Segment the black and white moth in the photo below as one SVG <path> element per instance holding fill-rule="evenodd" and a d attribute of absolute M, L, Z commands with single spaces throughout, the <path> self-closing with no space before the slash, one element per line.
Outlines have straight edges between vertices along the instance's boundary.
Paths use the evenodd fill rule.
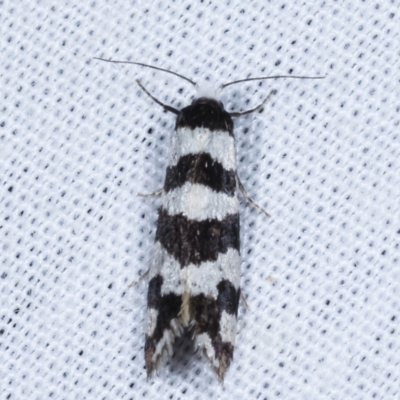
<path fill-rule="evenodd" d="M 240 272 L 239 207 L 237 193 L 239 189 L 251 204 L 268 215 L 264 210 L 252 201 L 245 191 L 237 175 L 236 166 L 235 144 L 232 118 L 251 113 L 261 108 L 276 91 L 271 91 L 262 103 L 249 111 L 228 113 L 220 100 L 213 95 L 200 95 L 188 106 L 180 110 L 164 104 L 154 97 L 137 81 L 143 91 L 166 110 L 177 115 L 170 156 L 162 193 L 162 203 L 159 209 L 154 254 L 149 271 L 149 276 L 145 348 L 145 360 L 148 378 L 152 375 L 173 352 L 173 342 L 187 329 L 191 329 L 196 348 L 204 352 L 221 383 L 232 360 L 235 342 L 238 307 L 240 296 Z M 174 72 L 145 64 L 134 62 L 115 61 L 99 59 L 103 61 L 134 64 L 164 71 L 182 78 L 198 88 L 195 82 Z M 314 78 L 293 76 L 273 76 L 238 80 L 221 86 L 220 90 L 230 85 L 245 81 L 281 78 Z"/>

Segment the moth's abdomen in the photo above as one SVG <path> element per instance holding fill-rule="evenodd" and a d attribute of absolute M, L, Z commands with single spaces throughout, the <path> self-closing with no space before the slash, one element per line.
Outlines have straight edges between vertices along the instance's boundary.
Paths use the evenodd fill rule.
<path fill-rule="evenodd" d="M 204 352 L 221 380 L 232 359 L 236 332 L 236 320 L 239 298 L 240 263 L 239 222 L 235 158 L 232 120 L 224 110 L 218 109 L 220 103 L 210 100 L 212 104 L 202 102 L 183 109 L 177 120 L 177 124 L 170 161 L 166 174 L 162 204 L 160 208 L 155 241 L 155 252 L 150 271 L 148 302 L 147 331 L 145 349 L 146 366 L 149 377 L 159 365 L 164 356 L 171 353 L 174 340 L 188 325 L 193 331 L 197 348 Z M 213 115 L 216 119 L 211 123 L 200 123 L 197 114 L 202 116 Z"/>

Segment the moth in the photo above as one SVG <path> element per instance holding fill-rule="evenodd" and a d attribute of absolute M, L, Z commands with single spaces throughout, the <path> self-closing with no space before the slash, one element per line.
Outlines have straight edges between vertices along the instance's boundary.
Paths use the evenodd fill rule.
<path fill-rule="evenodd" d="M 256 208 L 269 215 L 248 196 L 237 175 L 233 117 L 239 117 L 259 110 L 277 92 L 273 89 L 262 103 L 252 109 L 241 112 L 227 112 L 215 93 L 205 93 L 200 90 L 198 95 L 188 107 L 178 110 L 157 100 L 137 79 L 138 85 L 153 101 L 176 116 L 175 130 L 163 189 L 157 193 L 162 195 L 158 218 L 153 257 L 149 271 L 145 349 L 145 361 L 148 378 L 173 354 L 173 342 L 187 330 L 191 330 L 196 348 L 204 353 L 221 382 L 232 361 L 235 343 L 238 308 L 240 297 L 240 232 L 238 191 Z M 107 62 L 134 64 L 173 74 L 189 82 L 199 89 L 197 83 L 177 73 L 157 67 L 141 63 L 99 59 Z M 220 86 L 219 91 L 228 86 L 246 81 L 285 78 L 313 79 L 313 77 L 285 76 L 271 76 L 237 80 Z"/>

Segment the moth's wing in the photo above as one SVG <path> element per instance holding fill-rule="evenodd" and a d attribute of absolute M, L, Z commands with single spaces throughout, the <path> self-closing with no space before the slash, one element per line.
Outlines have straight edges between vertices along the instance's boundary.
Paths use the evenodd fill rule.
<path fill-rule="evenodd" d="M 145 347 L 145 360 L 148 378 L 152 376 L 153 372 L 161 366 L 165 358 L 171 356 L 173 352 L 172 347 L 176 337 L 180 336 L 183 331 L 183 327 L 180 321 L 179 315 L 182 307 L 182 295 L 179 291 L 180 285 L 176 282 L 169 282 L 170 276 L 179 280 L 179 275 L 170 270 L 174 268 L 174 261 L 167 253 L 158 242 L 156 242 L 154 252 L 153 262 L 150 271 L 150 277 L 148 289 L 146 330 Z M 168 290 L 172 285 L 175 289 L 174 291 Z"/>
<path fill-rule="evenodd" d="M 227 200 L 225 210 L 221 208 L 221 220 L 215 219 L 208 222 L 209 227 L 202 236 L 201 247 L 199 262 L 188 275 L 197 277 L 191 285 L 197 286 L 192 292 L 197 294 L 191 295 L 189 308 L 195 337 L 195 347 L 203 352 L 216 372 L 221 382 L 223 382 L 225 374 L 232 361 L 236 334 L 237 316 L 240 293 L 239 285 L 240 279 L 239 228 L 239 218 L 237 204 L 230 206 L 232 200 Z M 192 182 L 201 184 L 211 188 L 220 196 L 220 201 L 224 201 L 226 192 L 236 201 L 236 181 L 232 178 L 235 174 L 233 170 L 225 170 L 220 163 L 211 158 L 208 160 L 209 154 L 199 153 L 195 162 L 196 167 L 193 172 Z M 210 145 L 215 148 L 214 140 L 216 135 L 212 135 L 210 141 L 205 142 L 205 152 Z M 217 205 L 212 203 L 211 208 Z"/>
<path fill-rule="evenodd" d="M 194 321 L 194 333 L 197 348 L 203 351 L 212 366 L 216 372 L 221 382 L 223 381 L 225 373 L 229 366 L 232 360 L 236 334 L 237 314 L 240 295 L 240 289 L 236 289 L 234 285 L 227 279 L 222 279 L 217 286 L 218 293 L 216 297 L 200 294 L 191 298 L 190 303 L 191 314 Z"/>

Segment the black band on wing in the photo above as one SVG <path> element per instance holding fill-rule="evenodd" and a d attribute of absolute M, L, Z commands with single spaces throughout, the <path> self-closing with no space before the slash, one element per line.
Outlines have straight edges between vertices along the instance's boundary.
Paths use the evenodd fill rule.
<path fill-rule="evenodd" d="M 173 293 L 169 293 L 161 296 L 161 287 L 163 282 L 163 278 L 161 275 L 157 275 L 150 280 L 148 290 L 148 308 L 153 308 L 158 311 L 156 325 L 154 330 L 151 336 L 146 335 L 145 344 L 145 353 L 146 365 L 148 373 L 150 376 L 156 367 L 158 362 L 152 359 L 156 349 L 156 347 L 166 331 L 171 328 L 171 321 L 178 317 L 182 304 L 182 300 L 181 295 L 177 295 Z M 162 351 L 158 356 L 159 359 L 162 355 Z"/>
<path fill-rule="evenodd" d="M 221 335 L 221 320 L 222 312 L 224 311 L 232 315 L 237 316 L 240 293 L 240 289 L 236 289 L 229 280 L 225 279 L 217 284 L 218 294 L 217 299 L 205 296 L 204 294 L 193 296 L 190 300 L 190 311 L 195 323 L 194 327 L 196 335 L 205 333 L 210 339 L 215 352 L 214 358 L 219 361 L 219 365 L 215 368 L 220 380 L 223 380 L 224 375 L 231 362 L 233 355 L 234 343 L 223 341 Z"/>
<path fill-rule="evenodd" d="M 174 189 L 182 186 L 187 182 L 195 184 L 201 184 L 208 187 L 217 192 L 225 193 L 231 196 L 235 195 L 236 187 L 236 175 L 234 170 L 226 170 L 219 162 L 214 160 L 209 153 L 201 153 L 197 154 L 189 154 L 181 157 L 176 165 L 167 168 L 164 189 L 166 193 Z"/>
<path fill-rule="evenodd" d="M 196 324 L 197 333 L 207 332 L 212 337 L 217 335 L 219 331 L 219 322 L 223 311 L 231 315 L 237 316 L 240 294 L 240 289 L 236 289 L 232 283 L 226 279 L 222 279 L 217 286 L 218 294 L 217 299 L 201 294 L 191 297 L 190 302 L 190 313 L 196 321 L 197 325 Z"/>
<path fill-rule="evenodd" d="M 203 262 L 208 261 L 216 261 L 220 253 L 225 254 L 230 247 L 239 251 L 240 247 L 239 238 L 239 214 L 233 214 L 228 215 L 222 220 L 212 219 L 208 219 L 201 221 L 191 220 L 181 214 L 170 216 L 165 209 L 160 208 L 156 236 L 156 241 L 159 241 L 166 250 L 171 255 L 179 262 L 182 267 L 192 264 L 198 265 Z"/>

